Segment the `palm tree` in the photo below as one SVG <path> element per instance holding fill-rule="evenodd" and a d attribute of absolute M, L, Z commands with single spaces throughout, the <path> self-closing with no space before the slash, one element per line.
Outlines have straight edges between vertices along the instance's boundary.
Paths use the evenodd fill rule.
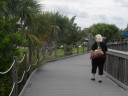
<path fill-rule="evenodd" d="M 46 49 L 47 45 L 50 49 L 52 46 L 56 46 L 56 44 L 58 37 L 58 33 L 60 30 L 60 28 L 56 25 L 56 21 L 55 18 L 56 18 L 54 14 L 49 12 L 45 12 L 45 13 L 39 15 L 39 20 L 40 22 L 38 28 L 38 33 L 40 34 L 39 39 L 40 37 L 42 41 L 45 46 L 44 46 Z M 52 52 L 52 49 L 49 50 L 51 50 L 50 53 Z"/>
<path fill-rule="evenodd" d="M 37 37 L 38 33 L 37 35 L 38 19 L 36 17 L 37 14 L 40 13 L 40 7 L 38 3 L 34 0 L 9 0 L 8 5 L 9 3 L 9 12 L 13 15 L 17 17 L 19 17 L 18 23 L 15 25 L 19 25 L 17 29 L 17 30 L 21 32 L 22 36 L 24 36 L 27 41 L 27 45 L 29 49 L 30 53 L 29 58 L 30 56 L 29 60 L 31 61 L 32 51 L 33 50 L 35 45 L 40 43 L 39 39 Z"/>

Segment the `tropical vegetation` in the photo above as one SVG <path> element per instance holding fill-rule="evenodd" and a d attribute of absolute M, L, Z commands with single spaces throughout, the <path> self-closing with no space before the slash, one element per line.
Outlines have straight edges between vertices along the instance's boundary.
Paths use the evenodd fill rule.
<path fill-rule="evenodd" d="M 56 45 L 59 46 L 64 45 L 62 46 L 69 45 L 76 45 L 80 43 L 82 43 L 82 39 L 86 37 L 92 37 L 96 34 L 99 33 L 104 36 L 108 38 L 113 38 L 113 32 L 115 34 L 114 38 L 119 38 L 121 37 L 119 28 L 115 25 L 111 24 L 107 24 L 101 23 L 95 24 L 88 28 L 86 28 L 82 30 L 81 29 L 75 22 L 76 15 L 71 18 L 66 17 L 68 16 L 63 15 L 58 12 L 46 12 L 41 9 L 41 5 L 35 0 L 1 0 L 0 3 L 0 72 L 4 71 L 9 68 L 12 62 L 13 58 L 13 56 L 20 56 L 21 52 L 21 47 L 23 47 L 28 48 L 29 52 L 29 63 L 31 63 L 33 54 L 34 54 L 35 50 L 39 49 L 43 47 L 45 51 L 47 47 L 51 47 Z M 70 51 L 74 51 L 70 48 L 68 46 L 65 51 L 71 52 L 70 53 L 70 54 L 66 54 L 64 55 L 68 55 L 73 53 Z M 6 81 L 5 79 L 1 79 L 0 82 L 4 80 L 4 84 L 1 85 L 5 87 L 4 88 L 7 88 Z M 3 96 L 8 96 L 3 93 L 3 89 L 2 90 L 0 86 L 0 95 Z M 52 49 L 49 51 L 52 52 Z"/>

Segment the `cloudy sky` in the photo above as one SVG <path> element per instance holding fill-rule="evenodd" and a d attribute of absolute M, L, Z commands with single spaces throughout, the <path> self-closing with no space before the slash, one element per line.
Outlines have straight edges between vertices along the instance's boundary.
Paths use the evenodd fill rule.
<path fill-rule="evenodd" d="M 43 6 L 42 10 L 47 11 L 59 12 L 63 15 L 65 15 L 69 17 L 70 18 L 76 15 L 76 19 L 75 21 L 79 27 L 84 28 L 90 27 L 92 24 L 97 23 L 105 23 L 114 24 L 118 26 L 118 27 L 122 29 L 122 28 L 126 28 L 126 27 L 128 23 L 128 0 L 39 0 L 40 2 L 44 7 Z"/>

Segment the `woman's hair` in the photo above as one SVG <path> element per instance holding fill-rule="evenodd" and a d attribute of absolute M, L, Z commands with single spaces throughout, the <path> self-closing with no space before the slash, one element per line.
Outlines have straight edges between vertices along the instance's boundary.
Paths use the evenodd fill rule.
<path fill-rule="evenodd" d="M 98 33 L 95 37 L 96 42 L 102 42 L 103 41 L 103 37 L 99 34 Z"/>

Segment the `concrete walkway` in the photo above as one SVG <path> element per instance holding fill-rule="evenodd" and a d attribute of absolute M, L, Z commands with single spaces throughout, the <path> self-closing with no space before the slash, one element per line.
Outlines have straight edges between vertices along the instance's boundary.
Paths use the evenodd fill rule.
<path fill-rule="evenodd" d="M 23 96 L 128 96 L 127 92 L 121 88 L 109 79 L 104 75 L 103 78 L 103 82 L 101 83 L 98 82 L 98 74 L 96 81 L 92 81 L 90 80 L 91 76 L 91 62 L 89 56 L 89 54 L 85 54 L 83 55 L 77 56 L 57 61 L 51 62 L 41 67 L 40 70 L 38 70 L 32 78 Z"/>

